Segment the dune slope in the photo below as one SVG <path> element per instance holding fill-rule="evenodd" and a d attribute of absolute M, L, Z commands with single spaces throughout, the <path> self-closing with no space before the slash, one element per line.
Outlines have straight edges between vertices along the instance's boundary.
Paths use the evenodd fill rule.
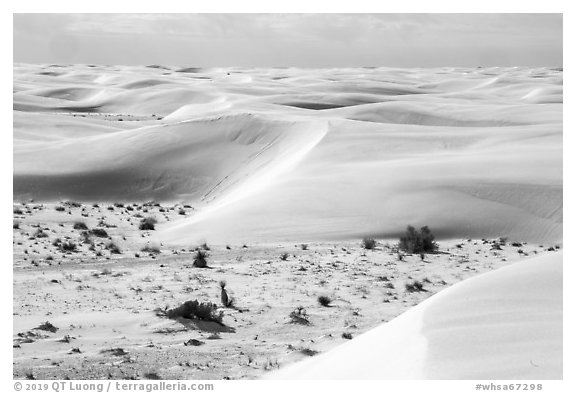
<path fill-rule="evenodd" d="M 562 379 L 562 252 L 533 258 L 464 281 L 435 295 L 388 323 L 380 326 L 328 352 L 287 367 L 266 376 L 273 379 L 521 379 Z"/>

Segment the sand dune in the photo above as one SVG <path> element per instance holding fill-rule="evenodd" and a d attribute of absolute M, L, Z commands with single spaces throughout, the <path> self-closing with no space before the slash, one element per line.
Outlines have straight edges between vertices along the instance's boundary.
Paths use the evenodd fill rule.
<path fill-rule="evenodd" d="M 351 238 L 368 234 L 385 237 L 395 235 L 409 223 L 431 225 L 440 236 L 501 237 L 530 241 L 561 241 L 562 229 L 562 71 L 547 68 L 409 69 L 374 68 L 318 70 L 280 69 L 201 69 L 185 67 L 62 66 L 14 65 L 14 199 L 102 201 L 154 200 L 193 203 L 200 213 L 182 222 L 160 226 L 156 237 L 166 243 L 188 243 L 201 239 L 224 242 Z"/>
<path fill-rule="evenodd" d="M 280 370 L 266 377 L 277 379 L 525 379 L 562 379 L 562 253 L 534 258 L 469 279 L 437 294 L 388 323 L 380 326 L 328 352 Z"/>

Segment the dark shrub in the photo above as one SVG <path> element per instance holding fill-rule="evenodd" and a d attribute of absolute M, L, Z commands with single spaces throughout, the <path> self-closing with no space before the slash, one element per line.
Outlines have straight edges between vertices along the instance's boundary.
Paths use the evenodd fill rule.
<path fill-rule="evenodd" d="M 417 253 L 435 252 L 437 250 L 438 246 L 434 240 L 434 236 L 427 226 L 422 227 L 419 232 L 413 227 L 409 225 L 406 230 L 405 234 L 401 237 L 398 245 L 399 249 L 412 254 Z"/>
<path fill-rule="evenodd" d="M 106 249 L 110 251 L 113 254 L 121 254 L 121 250 L 120 249 L 115 243 L 111 242 L 106 245 Z"/>
<path fill-rule="evenodd" d="M 203 303 L 196 300 L 191 301 L 187 301 L 178 307 L 166 311 L 166 317 L 173 319 L 177 318 L 196 319 L 215 322 L 222 325 L 223 312 L 217 312 L 217 305 L 209 302 Z"/>
<path fill-rule="evenodd" d="M 62 206 L 57 206 L 56 205 L 55 210 L 61 212 L 65 211 L 65 208 Z"/>
<path fill-rule="evenodd" d="M 331 300 L 329 297 L 325 296 L 319 296 L 318 299 L 319 304 L 324 307 L 328 307 L 330 305 L 331 301 Z"/>
<path fill-rule="evenodd" d="M 147 252 L 153 254 L 158 254 L 161 252 L 159 248 L 159 247 L 147 245 L 140 250 L 143 252 Z"/>
<path fill-rule="evenodd" d="M 157 222 L 157 220 L 153 217 L 146 217 L 141 220 L 139 227 L 140 230 L 153 230 L 155 229 L 155 225 Z"/>
<path fill-rule="evenodd" d="M 309 325 L 310 321 L 306 311 L 303 306 L 298 306 L 297 308 L 290 313 L 291 323 L 295 323 L 305 325 Z"/>
<path fill-rule="evenodd" d="M 84 222 L 75 222 L 73 226 L 73 229 L 78 230 L 87 230 L 88 228 Z"/>
<path fill-rule="evenodd" d="M 308 250 L 308 244 L 301 244 L 300 246 L 302 250 Z"/>
<path fill-rule="evenodd" d="M 205 251 L 201 250 L 197 250 L 194 255 L 193 258 L 193 266 L 199 268 L 206 268 L 207 266 L 207 261 L 208 253 Z"/>
<path fill-rule="evenodd" d="M 13 224 L 13 229 L 20 229 L 20 222 L 16 221 L 14 221 Z"/>
<path fill-rule="evenodd" d="M 22 210 L 20 208 L 16 207 L 14 208 L 13 209 L 13 214 L 20 215 L 24 214 Z"/>
<path fill-rule="evenodd" d="M 423 284 L 420 282 L 416 280 L 412 282 L 405 284 L 405 287 L 406 291 L 411 293 L 414 292 L 420 292 L 427 291 L 423 288 Z"/>
<path fill-rule="evenodd" d="M 371 250 L 375 248 L 376 244 L 376 240 L 372 238 L 366 237 L 362 239 L 362 247 L 365 249 Z"/>
<path fill-rule="evenodd" d="M 107 232 L 103 229 L 99 228 L 95 228 L 91 230 L 90 229 L 90 233 L 95 236 L 103 238 L 107 238 L 108 236 Z"/>
<path fill-rule="evenodd" d="M 285 252 L 280 255 L 280 259 L 283 261 L 286 261 L 288 259 L 289 255 L 289 254 Z"/>
<path fill-rule="evenodd" d="M 41 228 L 38 228 L 34 235 L 37 238 L 44 238 L 48 237 L 48 234 L 44 232 Z"/>
<path fill-rule="evenodd" d="M 59 245 L 60 250 L 64 252 L 72 252 L 76 251 L 77 246 L 74 242 L 70 241 L 65 241 L 67 242 L 61 242 Z"/>

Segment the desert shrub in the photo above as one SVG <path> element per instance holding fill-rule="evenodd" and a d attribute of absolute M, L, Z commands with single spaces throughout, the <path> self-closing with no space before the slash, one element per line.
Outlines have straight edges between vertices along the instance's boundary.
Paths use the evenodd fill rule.
<path fill-rule="evenodd" d="M 13 224 L 13 229 L 20 229 L 20 222 L 16 221 L 14 221 Z"/>
<path fill-rule="evenodd" d="M 308 244 L 301 244 L 300 246 L 302 250 L 308 250 Z"/>
<path fill-rule="evenodd" d="M 362 247 L 365 249 L 371 250 L 375 248 L 376 244 L 376 240 L 372 238 L 366 237 L 362 239 Z"/>
<path fill-rule="evenodd" d="M 199 248 L 204 250 L 209 251 L 211 249 L 208 245 L 207 242 L 203 242 L 205 243 L 201 244 Z"/>
<path fill-rule="evenodd" d="M 178 214 L 181 215 L 186 215 L 186 211 L 182 208 L 180 210 L 179 208 Z"/>
<path fill-rule="evenodd" d="M 81 203 L 73 201 L 67 201 L 63 203 L 71 207 L 78 208 L 82 206 Z"/>
<path fill-rule="evenodd" d="M 132 206 L 128 205 L 127 207 L 126 205 L 126 210 L 129 211 L 133 211 L 134 209 Z"/>
<path fill-rule="evenodd" d="M 159 247 L 147 245 L 140 250 L 143 252 L 147 252 L 153 254 L 158 254 L 161 252 L 159 248 Z"/>
<path fill-rule="evenodd" d="M 414 280 L 414 281 L 410 283 L 406 283 L 405 286 L 406 291 L 411 293 L 414 292 L 420 292 L 427 291 L 423 288 L 423 284 L 420 282 L 416 280 Z"/>
<path fill-rule="evenodd" d="M 280 255 L 280 259 L 283 261 L 286 261 L 288 259 L 289 255 L 287 252 L 285 252 Z"/>
<path fill-rule="evenodd" d="M 122 203 L 117 203 L 119 202 L 115 203 L 114 202 L 114 206 L 118 208 L 124 208 L 124 204 Z"/>
<path fill-rule="evenodd" d="M 109 242 L 106 246 L 106 249 L 110 251 L 113 254 L 121 254 L 121 251 L 119 247 L 113 242 Z"/>
<path fill-rule="evenodd" d="M 522 243 L 516 242 L 514 242 L 510 244 L 514 247 L 522 247 Z"/>
<path fill-rule="evenodd" d="M 35 329 L 46 331 L 53 333 L 57 332 L 60 329 L 58 328 L 48 321 L 45 322 L 41 324 L 37 327 Z"/>
<path fill-rule="evenodd" d="M 173 309 L 166 310 L 166 316 L 171 319 L 179 318 L 196 319 L 215 322 L 223 325 L 223 312 L 217 312 L 217 305 L 209 302 L 199 302 L 195 300 L 183 302 L 185 303 Z"/>
<path fill-rule="evenodd" d="M 205 251 L 201 250 L 197 250 L 194 255 L 193 258 L 193 266 L 199 268 L 205 268 L 207 267 L 207 263 L 208 253 Z"/>
<path fill-rule="evenodd" d="M 38 228 L 34 235 L 37 238 L 44 238 L 48 237 L 48 234 L 44 232 L 41 228 Z"/>
<path fill-rule="evenodd" d="M 299 324 L 308 325 L 310 324 L 310 321 L 306 311 L 303 306 L 297 306 L 297 308 L 293 310 L 290 314 L 291 323 L 295 323 Z"/>
<path fill-rule="evenodd" d="M 141 230 L 155 230 L 155 225 L 157 222 L 157 220 L 153 217 L 145 217 L 140 221 L 139 228 Z"/>
<path fill-rule="evenodd" d="M 64 241 L 66 242 L 61 242 L 59 245 L 60 250 L 64 252 L 72 252 L 76 251 L 77 246 L 74 242 L 70 241 Z"/>
<path fill-rule="evenodd" d="M 327 296 L 321 295 L 323 296 L 319 296 L 318 299 L 319 304 L 324 307 L 328 307 L 330 305 L 331 301 L 331 299 Z"/>
<path fill-rule="evenodd" d="M 342 332 L 342 338 L 350 340 L 353 338 L 352 334 L 348 332 L 344 332 L 343 334 Z"/>
<path fill-rule="evenodd" d="M 16 207 L 14 207 L 13 212 L 13 214 L 20 215 L 24 214 L 22 210 L 20 208 Z"/>
<path fill-rule="evenodd" d="M 406 230 L 403 236 L 400 237 L 400 241 L 398 245 L 399 249 L 412 254 L 417 253 L 422 253 L 433 252 L 437 250 L 438 246 L 434 240 L 434 236 L 427 226 L 422 227 L 419 232 L 413 227 L 409 225 Z"/>
<path fill-rule="evenodd" d="M 57 247 L 61 244 L 61 240 L 60 238 L 56 238 L 52 241 L 52 245 L 56 247 Z"/>
<path fill-rule="evenodd" d="M 90 233 L 95 236 L 103 238 L 107 238 L 108 237 L 108 233 L 103 229 L 99 228 L 95 228 L 91 230 L 90 229 Z"/>
<path fill-rule="evenodd" d="M 57 206 L 56 205 L 55 210 L 61 212 L 65 211 L 65 208 L 62 206 Z"/>
<path fill-rule="evenodd" d="M 78 230 L 87 230 L 88 228 L 84 222 L 78 221 L 79 222 L 75 222 L 73 226 L 73 229 Z"/>

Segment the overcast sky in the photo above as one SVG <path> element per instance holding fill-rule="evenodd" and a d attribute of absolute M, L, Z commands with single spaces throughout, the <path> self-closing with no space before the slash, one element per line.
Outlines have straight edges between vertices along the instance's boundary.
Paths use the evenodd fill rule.
<path fill-rule="evenodd" d="M 562 66 L 562 14 L 14 14 L 14 62 L 46 63 L 118 64 L 137 65 L 157 64 L 207 67 L 214 66 L 267 67 L 275 66 L 318 67 L 379 66 L 404 67 L 465 66 Z"/>

